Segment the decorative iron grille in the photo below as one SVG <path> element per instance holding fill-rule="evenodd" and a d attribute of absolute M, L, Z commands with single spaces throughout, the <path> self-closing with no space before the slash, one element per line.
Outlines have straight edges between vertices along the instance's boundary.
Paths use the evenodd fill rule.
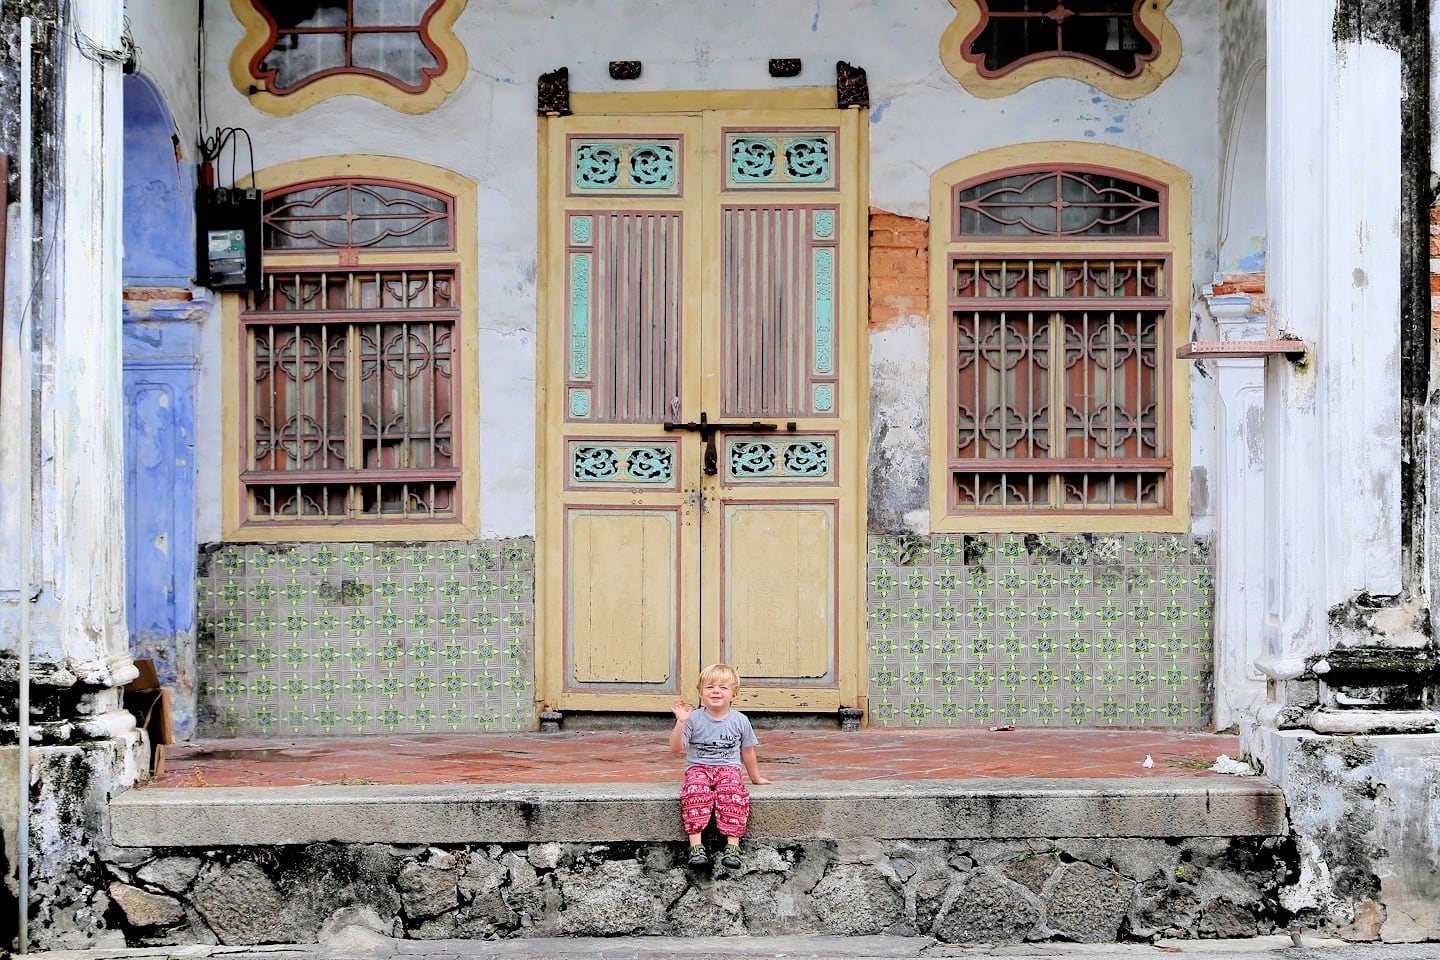
<path fill-rule="evenodd" d="M 951 366 L 951 507 L 959 512 L 1167 510 L 1172 457 L 1166 427 L 1169 302 L 1166 258 L 1150 256 L 1133 258 L 973 259 L 953 257 L 950 266 Z"/>
<path fill-rule="evenodd" d="M 250 0 L 270 26 L 270 36 L 259 52 L 251 72 L 274 95 L 287 95 L 323 77 L 346 74 L 375 77 L 407 93 L 421 93 L 446 67 L 444 56 L 428 29 L 432 16 L 445 4 L 445 0 L 395 0 L 382 4 L 344 0 L 314 0 L 301 4 Z"/>
<path fill-rule="evenodd" d="M 453 270 L 419 270 L 269 273 L 262 290 L 253 294 L 242 320 L 251 385 L 246 467 L 243 475 L 248 521 L 402 520 L 449 520 L 455 518 L 460 470 L 454 445 L 458 396 L 453 368 L 457 311 Z"/>
<path fill-rule="evenodd" d="M 361 248 L 452 249 L 453 202 L 448 196 L 391 183 L 353 180 L 341 180 L 290 187 L 265 198 L 263 214 L 263 240 L 266 251 L 286 251 Z"/>
<path fill-rule="evenodd" d="M 1161 237 L 1162 192 L 1156 187 L 1102 172 L 1046 169 L 1013 173 L 976 183 L 958 185 L 955 192 L 955 238 L 974 236 L 1012 236 L 1059 237 L 1066 236 Z"/>

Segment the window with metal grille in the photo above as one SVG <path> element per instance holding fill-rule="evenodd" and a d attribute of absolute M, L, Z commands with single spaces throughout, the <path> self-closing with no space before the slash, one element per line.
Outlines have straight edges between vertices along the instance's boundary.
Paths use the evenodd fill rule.
<path fill-rule="evenodd" d="M 951 241 L 945 258 L 948 354 L 946 504 L 950 515 L 1021 514 L 1168 513 L 1174 506 L 1170 379 L 1173 350 L 1172 250 L 1164 232 L 1166 195 L 1163 186 L 1105 170 L 1029 168 L 956 184 L 951 194 Z"/>
<path fill-rule="evenodd" d="M 262 289 L 250 294 L 240 319 L 244 347 L 243 512 L 244 523 L 452 521 L 458 517 L 462 476 L 459 455 L 458 330 L 460 310 L 451 198 L 412 185 L 349 179 L 284 187 L 267 195 L 263 227 L 267 254 L 303 255 L 268 259 Z M 330 251 L 329 262 L 316 265 L 314 251 Z"/>

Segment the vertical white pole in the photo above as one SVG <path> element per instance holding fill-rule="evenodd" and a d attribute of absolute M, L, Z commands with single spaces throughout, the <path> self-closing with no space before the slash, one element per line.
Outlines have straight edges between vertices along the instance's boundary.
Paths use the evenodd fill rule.
<path fill-rule="evenodd" d="M 19 292 L 21 308 L 17 323 L 19 364 L 19 398 L 22 447 L 19 458 L 19 488 L 23 512 L 19 549 L 21 595 L 19 599 L 18 679 L 18 778 L 17 867 L 18 875 L 18 952 L 24 956 L 28 951 L 30 760 L 29 748 L 30 616 L 34 506 L 31 457 L 33 452 L 31 363 L 34 339 L 32 257 L 35 234 L 33 208 L 32 17 L 21 18 L 20 191 L 20 219 Z"/>

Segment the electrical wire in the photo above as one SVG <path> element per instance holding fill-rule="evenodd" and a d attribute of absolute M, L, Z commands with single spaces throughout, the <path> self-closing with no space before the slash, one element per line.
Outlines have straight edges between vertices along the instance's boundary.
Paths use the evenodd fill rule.
<path fill-rule="evenodd" d="M 119 39 L 119 46 L 114 48 L 102 46 L 76 27 L 71 30 L 75 44 L 81 55 L 93 62 L 102 63 L 123 63 L 126 74 L 138 71 L 139 49 L 132 38 L 129 18 L 125 17 L 123 21 L 122 33 Z M 67 3 L 67 20 L 73 24 L 74 20 L 70 9 L 72 5 Z"/>
<path fill-rule="evenodd" d="M 249 167 L 250 184 L 254 183 L 255 166 L 253 144 L 250 134 L 245 128 L 237 127 L 218 128 L 210 137 L 202 137 L 199 146 L 203 163 L 215 163 L 228 147 L 230 151 L 230 176 L 229 185 L 233 186 L 237 182 L 236 171 L 239 138 L 243 137 L 249 156 Z"/>

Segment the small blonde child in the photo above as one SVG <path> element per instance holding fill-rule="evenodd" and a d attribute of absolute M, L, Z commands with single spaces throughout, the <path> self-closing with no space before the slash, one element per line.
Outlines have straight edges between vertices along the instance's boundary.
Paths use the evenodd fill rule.
<path fill-rule="evenodd" d="M 759 744 L 748 717 L 731 706 L 740 689 L 740 679 L 734 667 L 724 663 L 711 665 L 702 672 L 697 683 L 701 709 L 694 709 L 682 698 L 671 704 L 676 720 L 668 741 L 673 752 L 687 752 L 687 765 L 681 795 L 682 820 L 690 843 L 688 865 L 701 869 L 711 862 L 700 836 L 713 815 L 718 828 L 727 841 L 720 863 L 728 869 L 740 869 L 739 843 L 747 828 L 751 800 L 740 774 L 742 766 L 753 784 L 769 784 L 773 781 L 760 775 L 754 748 Z"/>

